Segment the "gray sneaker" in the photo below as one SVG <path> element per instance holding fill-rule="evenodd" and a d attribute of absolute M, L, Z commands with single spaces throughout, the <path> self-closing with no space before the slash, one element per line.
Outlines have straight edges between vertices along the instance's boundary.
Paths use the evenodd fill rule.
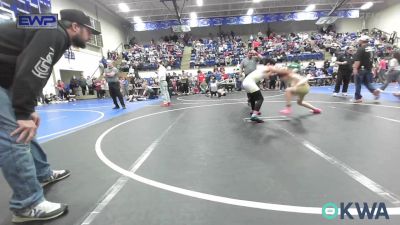
<path fill-rule="evenodd" d="M 68 170 L 54 170 L 53 169 L 52 174 L 47 180 L 40 182 L 42 187 L 46 186 L 47 185 L 66 178 L 72 173 Z"/>
<path fill-rule="evenodd" d="M 59 203 L 53 203 L 45 200 L 43 201 L 37 205 L 26 210 L 19 212 L 15 212 L 12 219 L 12 222 L 17 223 L 19 223 L 31 221 L 40 221 L 53 219 L 58 217 L 65 213 L 67 211 L 68 207 L 67 205 Z"/>

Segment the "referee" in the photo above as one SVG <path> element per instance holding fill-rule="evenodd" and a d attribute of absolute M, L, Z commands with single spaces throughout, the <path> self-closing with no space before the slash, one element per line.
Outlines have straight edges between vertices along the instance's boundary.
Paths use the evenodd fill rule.
<path fill-rule="evenodd" d="M 353 51 L 352 47 L 348 47 L 347 46 L 346 51 L 343 55 L 339 56 L 338 60 L 335 64 L 339 65 L 338 71 L 338 75 L 337 77 L 334 91 L 333 96 L 337 97 L 340 90 L 340 87 L 343 81 L 342 92 L 342 96 L 346 98 L 347 94 L 348 87 L 350 80 L 352 71 L 353 57 Z"/>
<path fill-rule="evenodd" d="M 157 59 L 157 64 L 158 68 L 157 73 L 160 84 L 161 95 L 163 96 L 163 102 L 162 106 L 170 106 L 171 104 L 168 88 L 168 85 L 166 71 L 167 71 L 165 67 L 163 66 L 162 61 L 160 58 L 158 61 Z"/>
<path fill-rule="evenodd" d="M 122 94 L 120 90 L 120 84 L 118 74 L 118 69 L 114 67 L 111 61 L 107 62 L 107 67 L 104 72 L 104 75 L 108 83 L 110 95 L 112 98 L 113 102 L 115 106 L 113 109 L 117 109 L 121 108 L 119 106 L 116 98 L 118 97 L 118 98 L 123 109 L 126 109 Z"/>

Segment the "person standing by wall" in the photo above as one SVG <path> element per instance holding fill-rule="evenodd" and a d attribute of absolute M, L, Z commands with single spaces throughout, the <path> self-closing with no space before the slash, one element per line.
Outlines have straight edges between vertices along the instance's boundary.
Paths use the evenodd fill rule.
<path fill-rule="evenodd" d="M 189 81 L 188 77 L 187 72 L 184 72 L 182 75 L 181 79 L 182 89 L 182 94 L 188 95 L 189 93 Z"/>
<path fill-rule="evenodd" d="M 87 76 L 86 83 L 87 81 L 88 91 L 88 95 L 94 95 L 94 91 L 93 80 L 89 77 L 91 76 Z"/>
<path fill-rule="evenodd" d="M 62 215 L 67 210 L 68 206 L 64 204 L 50 202 L 45 199 L 43 190 L 44 186 L 67 177 L 71 174 L 69 170 L 52 170 L 47 160 L 47 156 L 35 138 L 36 133 L 40 123 L 39 115 L 35 112 L 35 100 L 42 92 L 52 72 L 53 67 L 71 45 L 84 49 L 92 34 L 97 35 L 101 33 L 91 27 L 90 18 L 81 11 L 72 9 L 60 10 L 61 19 L 56 29 L 17 29 L 14 22 L 0 23 L 0 69 L 1 73 L 0 86 L 0 143 L 0 165 L 5 179 L 10 186 L 13 192 L 10 202 L 10 208 L 14 215 L 12 221 L 16 223 L 23 222 L 54 219 Z"/>
<path fill-rule="evenodd" d="M 241 91 L 242 89 L 242 76 L 240 72 L 240 70 L 241 69 L 237 68 L 235 69 L 234 70 L 234 77 L 236 89 L 236 91 Z"/>
<path fill-rule="evenodd" d="M 101 89 L 102 83 L 100 79 L 94 79 L 93 82 L 94 88 L 96 92 L 97 98 L 100 99 L 102 98 L 102 87 Z"/>
<path fill-rule="evenodd" d="M 123 78 L 121 78 L 121 88 L 122 86 L 123 95 L 127 97 L 128 95 L 129 97 L 129 82 L 127 78 L 125 77 Z"/>
<path fill-rule="evenodd" d="M 118 69 L 114 67 L 111 61 L 109 61 L 105 70 L 104 75 L 108 84 L 109 92 L 115 106 L 113 109 L 119 109 L 120 107 L 117 101 L 117 96 L 123 109 L 127 109 L 126 108 L 120 89 L 120 84 L 118 76 Z"/>
<path fill-rule="evenodd" d="M 58 92 L 58 95 L 63 101 L 64 97 L 65 88 L 64 81 L 63 83 L 60 79 L 59 81 L 58 79 L 56 87 Z"/>
<path fill-rule="evenodd" d="M 85 79 L 83 74 L 81 74 L 81 76 L 79 80 L 79 85 L 81 88 L 83 96 L 84 95 L 86 95 L 87 86 L 87 82 L 86 79 Z"/>
<path fill-rule="evenodd" d="M 72 94 L 74 95 L 78 95 L 79 82 L 75 75 L 73 75 L 72 79 L 71 77 L 69 88 L 70 86 L 70 90 L 72 90 Z"/>

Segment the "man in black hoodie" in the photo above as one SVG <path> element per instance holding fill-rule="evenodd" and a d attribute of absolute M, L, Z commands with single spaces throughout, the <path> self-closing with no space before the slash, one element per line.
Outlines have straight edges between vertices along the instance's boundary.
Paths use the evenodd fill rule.
<path fill-rule="evenodd" d="M 91 27 L 89 17 L 79 10 L 61 10 L 61 18 L 56 29 L 17 29 L 16 24 L 11 22 L 0 24 L 0 125 L 0 166 L 5 177 L 13 192 L 10 202 L 10 208 L 14 214 L 12 222 L 21 222 L 52 219 L 62 215 L 67 209 L 66 204 L 54 203 L 45 200 L 42 187 L 46 185 L 70 176 L 70 170 L 51 170 L 46 155 L 38 143 L 34 138 L 40 122 L 39 116 L 35 111 L 35 99 L 41 93 L 51 74 L 53 66 L 62 56 L 65 51 L 72 45 L 77 47 L 84 48 L 90 39 L 90 34 L 100 34 Z"/>

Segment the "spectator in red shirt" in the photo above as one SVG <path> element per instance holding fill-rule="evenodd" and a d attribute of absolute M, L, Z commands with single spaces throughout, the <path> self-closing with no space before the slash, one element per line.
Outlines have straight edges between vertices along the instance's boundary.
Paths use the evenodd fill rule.
<path fill-rule="evenodd" d="M 97 96 L 97 98 L 101 98 L 103 97 L 102 90 L 101 86 L 102 84 L 101 80 L 97 79 L 94 81 L 94 86 Z"/>
<path fill-rule="evenodd" d="M 255 40 L 254 40 L 252 44 L 253 49 L 258 48 L 261 44 L 259 41 Z"/>
<path fill-rule="evenodd" d="M 205 79 L 205 75 L 200 71 L 202 70 L 198 70 L 198 83 L 201 84 Z"/>
<path fill-rule="evenodd" d="M 377 71 L 379 80 L 381 83 L 385 83 L 385 78 L 384 76 L 387 71 L 387 67 L 388 63 L 386 59 L 384 58 L 382 58 L 379 62 L 378 70 Z"/>
<path fill-rule="evenodd" d="M 64 83 L 60 80 L 58 80 L 57 83 L 56 87 L 58 91 L 59 97 L 62 99 L 64 99 L 64 93 L 65 87 Z"/>
<path fill-rule="evenodd" d="M 229 77 L 230 76 L 226 73 L 224 72 L 226 71 L 221 69 L 221 73 L 222 73 L 223 80 L 227 80 Z"/>

